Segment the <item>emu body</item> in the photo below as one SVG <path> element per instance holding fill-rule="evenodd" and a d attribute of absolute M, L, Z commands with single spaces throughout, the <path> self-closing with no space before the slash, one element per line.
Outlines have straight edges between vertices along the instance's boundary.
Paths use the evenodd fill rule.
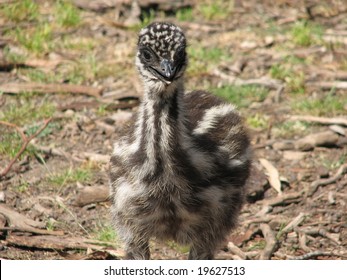
<path fill-rule="evenodd" d="M 183 76 L 187 63 L 185 37 L 180 28 L 168 23 L 153 23 L 140 32 L 136 64 L 144 84 L 144 94 L 136 120 L 129 134 L 115 144 L 110 171 L 113 221 L 120 236 L 125 243 L 127 259 L 150 259 L 148 243 L 150 238 L 165 239 L 172 239 L 181 244 L 191 245 L 189 259 L 212 259 L 216 249 L 234 226 L 243 202 L 244 186 L 249 173 L 250 163 L 250 155 L 249 140 L 239 115 L 233 106 L 204 91 L 195 91 L 185 94 Z"/>

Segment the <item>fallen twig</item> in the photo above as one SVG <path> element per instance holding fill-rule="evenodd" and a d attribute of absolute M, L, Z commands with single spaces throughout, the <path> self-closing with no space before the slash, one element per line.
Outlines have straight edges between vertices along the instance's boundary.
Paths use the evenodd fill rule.
<path fill-rule="evenodd" d="M 239 78 L 235 76 L 231 76 L 224 73 L 218 69 L 215 69 L 213 73 L 216 76 L 228 82 L 228 84 L 233 84 L 238 86 L 247 85 L 257 85 L 272 89 L 276 89 L 276 90 L 280 89 L 283 85 L 282 84 L 279 80 L 272 79 L 265 77 L 260 78 L 256 79 L 252 79 L 244 80 Z"/>
<path fill-rule="evenodd" d="M 346 90 L 347 88 L 347 82 L 343 81 L 323 81 L 319 82 L 308 82 L 305 84 L 309 86 L 318 87 L 324 89 L 329 90 L 333 88 L 335 89 L 339 89 Z"/>
<path fill-rule="evenodd" d="M 294 115 L 289 117 L 289 120 L 298 121 L 314 122 L 317 123 L 325 125 L 334 125 L 332 124 L 347 126 L 347 118 L 339 117 L 341 118 L 330 118 L 322 117 L 308 116 L 304 116 Z"/>
<path fill-rule="evenodd" d="M 31 59 L 23 62 L 17 63 L 19 62 L 6 61 L 0 60 L 0 70 L 3 71 L 11 71 L 12 69 L 19 68 L 42 68 L 46 70 L 50 70 L 54 69 L 57 65 L 61 63 L 62 61 L 58 59 L 54 60 Z"/>
<path fill-rule="evenodd" d="M 29 137 L 27 137 L 24 133 L 17 125 L 3 121 L 0 121 L 0 125 L 1 124 L 12 127 L 16 129 L 20 135 L 23 142 L 21 147 L 19 151 L 4 170 L 0 173 L 0 178 L 5 176 L 8 173 L 15 162 L 25 150 L 28 145 L 32 139 L 33 139 L 43 131 L 47 126 L 52 119 L 53 118 L 48 118 L 50 119 L 45 120 L 42 126 L 33 134 Z"/>
<path fill-rule="evenodd" d="M 306 245 L 307 241 L 307 235 L 305 233 L 301 232 L 299 232 L 299 242 L 300 248 L 304 250 L 305 252 L 309 252 L 312 250 Z"/>
<path fill-rule="evenodd" d="M 108 163 L 110 160 L 110 156 L 108 155 L 99 154 L 90 152 L 83 152 L 85 153 L 81 153 L 80 156 L 85 159 L 87 159 L 91 161 L 103 163 Z"/>
<path fill-rule="evenodd" d="M 45 229 L 45 224 L 41 222 L 38 222 L 28 218 L 21 214 L 11 209 L 4 206 L 4 205 L 0 204 L 0 213 L 6 218 L 7 222 L 10 226 L 0 228 L 1 231 L 16 231 L 27 232 L 44 235 L 61 235 L 65 234 L 61 231 L 51 231 L 43 229 L 44 227 Z"/>
<path fill-rule="evenodd" d="M 63 250 L 70 249 L 82 249 L 102 250 L 105 248 L 105 242 L 94 240 L 76 237 L 70 237 L 64 236 L 60 237 L 56 236 L 19 236 L 11 235 L 6 238 L 6 243 L 10 245 L 20 246 L 32 248 L 43 249 Z M 109 247 L 111 244 L 106 244 Z M 116 245 L 112 243 L 112 244 L 112 246 Z"/>
<path fill-rule="evenodd" d="M 306 260 L 314 258 L 321 256 L 328 256 L 339 257 L 346 258 L 347 256 L 339 254 L 334 253 L 332 252 L 314 251 L 315 252 L 310 252 L 306 254 L 299 256 L 285 256 L 290 260 Z"/>
<path fill-rule="evenodd" d="M 341 245 L 341 243 L 338 238 L 338 234 L 337 236 L 328 232 L 327 231 L 326 229 L 322 228 L 314 228 L 310 229 L 298 229 L 298 231 L 303 233 L 307 235 L 310 235 L 315 236 L 319 235 L 323 237 L 327 238 L 334 242 L 335 244 L 340 245 Z"/>
<path fill-rule="evenodd" d="M 337 134 L 335 132 L 328 130 L 329 131 L 325 131 L 312 134 L 306 136 L 300 139 L 296 140 L 294 144 L 295 148 L 296 149 L 302 151 L 308 151 L 312 150 L 316 147 L 333 147 L 337 145 L 339 138 Z"/>
<path fill-rule="evenodd" d="M 125 255 L 124 251 L 120 249 L 107 249 L 109 248 L 101 250 L 87 250 L 86 254 L 80 253 L 74 253 L 63 251 L 57 251 L 61 257 L 62 256 L 68 260 L 105 260 L 116 259 L 120 259 L 120 255 L 121 256 Z"/>
<path fill-rule="evenodd" d="M 260 228 L 266 241 L 266 245 L 262 252 L 261 251 L 260 258 L 262 260 L 270 260 L 272 256 L 278 245 L 276 238 L 273 232 L 268 224 L 263 224 L 260 224 Z"/>
<path fill-rule="evenodd" d="M 70 155 L 64 151 L 58 148 L 48 147 L 38 145 L 35 143 L 30 144 L 37 150 L 46 154 L 57 156 L 61 156 L 67 158 L 65 159 L 70 159 L 71 157 L 71 155 Z"/>
<path fill-rule="evenodd" d="M 232 242 L 228 242 L 228 243 L 227 247 L 229 251 L 233 254 L 237 256 L 242 260 L 246 260 L 247 258 L 246 254 L 237 246 Z"/>
<path fill-rule="evenodd" d="M 335 175 L 330 178 L 326 179 L 319 179 L 313 182 L 312 183 L 309 190 L 307 194 L 307 196 L 311 196 L 317 191 L 318 187 L 323 186 L 334 183 L 335 182 L 342 178 L 342 177 L 346 172 L 347 174 L 347 164 L 345 164 L 341 166 L 340 167 L 336 173 Z"/>
<path fill-rule="evenodd" d="M 124 88 L 112 91 L 106 92 L 104 92 L 102 97 L 104 101 L 106 98 L 112 100 L 131 99 L 137 99 L 141 98 L 141 94 L 137 92 L 139 91 L 134 90 L 130 92 L 130 90 L 129 89 L 124 87 Z"/>
<path fill-rule="evenodd" d="M 294 228 L 303 222 L 305 218 L 305 214 L 303 213 L 301 213 L 293 219 L 285 228 L 283 228 L 282 232 L 285 233 L 287 233 L 294 229 Z"/>
<path fill-rule="evenodd" d="M 180 26 L 181 26 L 185 29 L 187 29 L 195 31 L 200 31 L 206 33 L 211 33 L 216 32 L 221 30 L 221 29 L 220 25 L 214 25 L 216 26 L 205 24 L 192 22 L 186 21 L 182 21 L 184 22 L 180 22 Z"/>
<path fill-rule="evenodd" d="M 285 217 L 281 215 L 265 215 L 262 217 L 250 219 L 246 219 L 248 220 L 245 222 L 244 221 L 244 225 L 247 226 L 251 224 L 257 224 L 266 223 L 271 224 L 269 223 L 274 222 L 278 224 L 284 224 L 288 223 L 288 219 Z"/>
<path fill-rule="evenodd" d="M 75 111 L 88 109 L 97 108 L 101 105 L 103 104 L 97 101 L 98 100 L 94 100 L 92 101 L 82 101 L 74 102 L 67 104 L 59 105 L 58 108 L 59 110 L 64 111 L 69 110 L 73 110 Z"/>
<path fill-rule="evenodd" d="M 129 101 L 122 102 L 124 101 L 119 101 L 116 103 L 112 103 L 107 105 L 106 108 L 108 110 L 113 111 L 111 110 L 115 111 L 119 109 L 129 109 L 135 107 L 139 105 L 139 101 L 137 100 L 131 100 L 133 101 Z"/>
<path fill-rule="evenodd" d="M 0 4 L 8 4 L 16 1 L 14 0 L 0 0 Z"/>
<path fill-rule="evenodd" d="M 311 73 L 314 73 L 314 76 L 327 77 L 331 79 L 342 80 L 342 81 L 347 80 L 347 71 L 339 70 L 333 69 L 335 70 L 318 68 L 314 66 L 308 68 L 307 70 Z"/>
<path fill-rule="evenodd" d="M 112 8 L 119 7 L 122 5 L 130 5 L 132 1 L 127 0 L 119 1 L 101 1 L 79 0 L 74 0 L 73 2 L 78 8 L 98 12 L 104 11 Z M 192 5 L 192 1 L 187 0 L 175 1 L 171 1 L 157 0 L 154 2 L 150 0 L 137 0 L 138 4 L 141 8 L 145 8 L 149 9 L 155 2 L 156 6 L 156 9 L 164 11 L 175 11 L 181 8 L 189 7 Z"/>
<path fill-rule="evenodd" d="M 302 192 L 293 192 L 291 193 L 283 194 L 274 198 L 266 200 L 263 200 L 262 203 L 266 205 L 273 206 L 287 205 L 293 203 L 295 203 L 301 200 Z"/>
<path fill-rule="evenodd" d="M 24 92 L 49 93 L 69 93 L 82 94 L 95 97 L 100 97 L 102 92 L 102 88 L 97 88 L 89 86 L 80 85 L 66 84 L 51 84 L 29 83 L 8 83 L 0 85 L 0 92 L 15 94 L 18 94 Z"/>
<path fill-rule="evenodd" d="M 262 143 L 256 144 L 253 145 L 253 149 L 261 149 L 265 148 L 269 146 L 271 146 L 277 141 L 275 140 L 271 139 L 273 140 L 266 140 L 266 141 Z"/>
<path fill-rule="evenodd" d="M 99 154 L 90 152 L 80 152 L 76 155 L 72 155 L 65 151 L 59 148 L 48 147 L 37 145 L 36 143 L 32 143 L 33 147 L 41 152 L 42 152 L 48 155 L 59 156 L 63 157 L 70 161 L 82 162 L 85 160 L 89 160 L 95 162 L 104 163 L 108 163 L 110 160 L 110 156 L 108 155 Z"/>

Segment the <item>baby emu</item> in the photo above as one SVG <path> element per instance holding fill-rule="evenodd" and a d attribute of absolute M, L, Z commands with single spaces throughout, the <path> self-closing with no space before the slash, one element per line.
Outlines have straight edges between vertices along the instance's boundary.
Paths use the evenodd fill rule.
<path fill-rule="evenodd" d="M 243 200 L 245 182 L 249 174 L 250 162 L 250 143 L 240 117 L 233 106 L 204 91 L 195 91 L 185 94 L 183 77 L 188 61 L 186 51 L 186 39 L 181 29 L 170 23 L 153 23 L 140 31 L 136 59 L 136 65 L 144 85 L 144 94 L 135 123 L 130 134 L 115 144 L 110 171 L 113 221 L 120 236 L 125 244 L 127 259 L 150 259 L 149 240 L 152 237 L 163 240 L 171 239 L 180 244 L 191 245 L 189 259 L 213 259 L 215 250 L 235 225 Z"/>

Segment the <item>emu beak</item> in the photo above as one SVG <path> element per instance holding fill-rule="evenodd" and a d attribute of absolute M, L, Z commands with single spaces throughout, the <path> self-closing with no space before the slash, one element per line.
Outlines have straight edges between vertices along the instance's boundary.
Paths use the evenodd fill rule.
<path fill-rule="evenodd" d="M 169 60 L 165 59 L 163 59 L 160 64 L 160 69 L 161 67 L 162 74 L 165 78 L 168 81 L 172 81 L 173 77 L 174 78 L 176 71 L 175 67 L 173 65 Z"/>

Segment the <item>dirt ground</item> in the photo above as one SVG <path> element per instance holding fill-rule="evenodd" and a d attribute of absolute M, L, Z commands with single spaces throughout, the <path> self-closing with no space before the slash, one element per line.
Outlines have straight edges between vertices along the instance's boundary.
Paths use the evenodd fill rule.
<path fill-rule="evenodd" d="M 138 30 L 143 25 L 154 20 L 175 22 L 185 30 L 189 43 L 190 67 L 187 72 L 186 89 L 205 89 L 222 94 L 234 90 L 231 101 L 237 104 L 249 127 L 254 149 L 254 159 L 252 175 L 248 183 L 247 199 L 239 219 L 239 224 L 216 255 L 217 259 L 347 259 L 347 30 L 347 5 L 345 1 L 252 1 L 213 1 L 171 1 L 113 1 L 81 1 L 70 1 L 71 14 L 76 13 L 76 22 L 61 20 L 63 12 L 51 1 L 22 1 L 28 3 L 34 2 L 37 12 L 31 14 L 18 12 L 23 8 L 15 1 L 0 1 L 0 259 L 115 259 L 123 257 L 122 245 L 113 231 L 110 223 L 107 167 L 113 144 L 138 106 L 142 91 L 134 64 L 134 55 Z M 151 245 L 152 259 L 187 259 L 188 250 L 171 241 L 160 243 L 154 240 Z M 51 32 L 36 33 L 41 25 Z M 43 42 L 36 38 L 36 34 L 41 34 Z M 19 151 L 25 140 L 29 144 Z M 42 133 L 34 135 L 42 127 Z M 17 159 L 9 166 L 17 154 Z"/>

